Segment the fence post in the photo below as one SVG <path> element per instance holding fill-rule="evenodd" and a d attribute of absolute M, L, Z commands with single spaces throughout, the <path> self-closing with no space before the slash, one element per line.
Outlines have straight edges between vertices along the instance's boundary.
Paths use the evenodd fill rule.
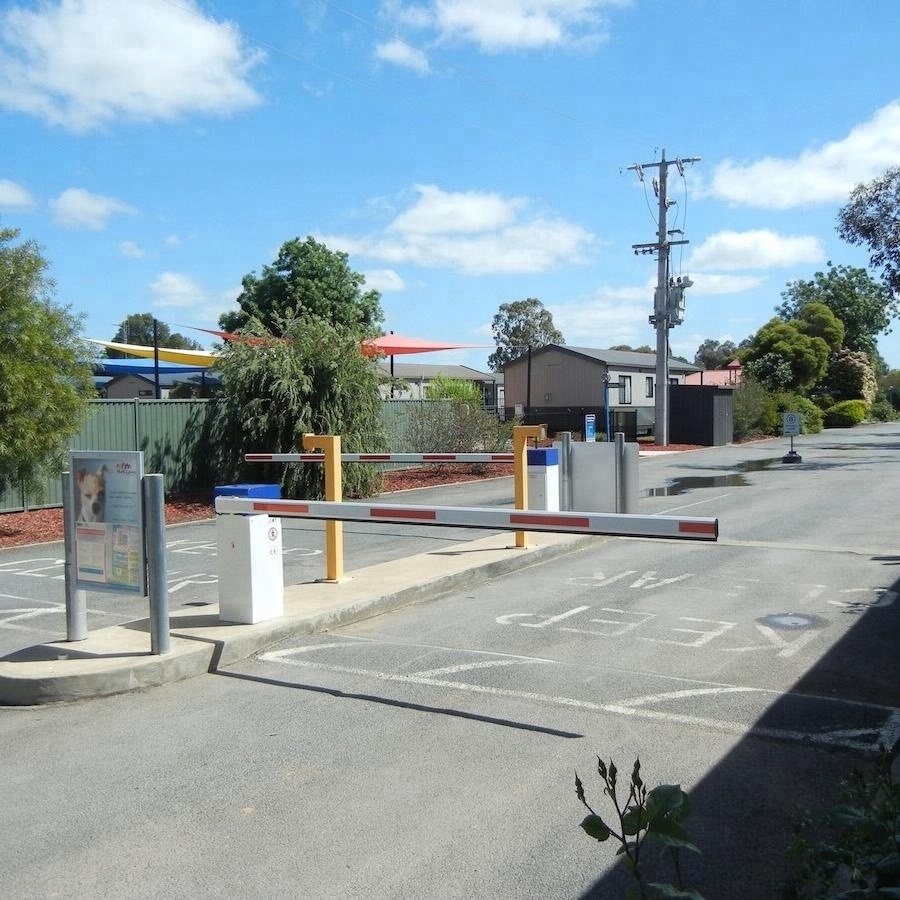
<path fill-rule="evenodd" d="M 544 438 L 546 434 L 546 425 L 522 425 L 513 427 L 514 477 L 515 499 L 515 509 L 524 510 L 528 508 L 527 468 L 527 442 L 529 438 L 540 439 Z M 518 530 L 515 534 L 515 547 L 520 548 L 527 548 L 527 533 Z"/>
<path fill-rule="evenodd" d="M 331 502 L 342 502 L 341 439 L 339 435 L 327 435 L 323 436 L 307 433 L 302 438 L 303 449 L 309 452 L 318 451 L 324 453 L 325 485 L 325 500 Z M 326 542 L 326 582 L 339 582 L 344 576 L 343 546 L 343 521 L 327 520 L 325 524 Z"/>

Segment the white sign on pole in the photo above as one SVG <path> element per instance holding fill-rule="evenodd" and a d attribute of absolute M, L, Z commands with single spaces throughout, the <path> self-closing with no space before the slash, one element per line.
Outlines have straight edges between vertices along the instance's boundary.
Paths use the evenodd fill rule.
<path fill-rule="evenodd" d="M 75 525 L 74 569 L 77 588 L 81 590 L 110 590 L 132 592 L 142 596 L 147 594 L 142 492 L 143 454 L 139 451 L 69 451 Z"/>
<path fill-rule="evenodd" d="M 798 412 L 785 412 L 783 415 L 783 436 L 796 436 L 801 434 L 801 414 Z"/>

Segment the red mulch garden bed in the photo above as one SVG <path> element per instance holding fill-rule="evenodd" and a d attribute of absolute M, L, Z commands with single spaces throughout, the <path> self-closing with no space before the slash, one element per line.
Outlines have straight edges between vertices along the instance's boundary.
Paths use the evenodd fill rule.
<path fill-rule="evenodd" d="M 497 463 L 474 465 L 469 463 L 443 464 L 385 472 L 383 477 L 384 493 L 499 477 L 512 476 L 513 464 Z M 17 513 L 0 514 L 0 549 L 45 542 L 59 541 L 63 539 L 62 509 L 55 508 Z M 166 523 L 170 524 L 207 519 L 215 515 L 211 499 L 194 497 L 170 497 L 166 503 Z M 681 451 L 701 449 L 700 445 L 671 444 L 664 447 L 652 444 L 640 443 L 640 451 Z"/>

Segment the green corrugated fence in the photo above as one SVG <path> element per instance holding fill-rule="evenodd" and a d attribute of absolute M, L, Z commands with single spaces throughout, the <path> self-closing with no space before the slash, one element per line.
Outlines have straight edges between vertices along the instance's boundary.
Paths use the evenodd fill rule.
<path fill-rule="evenodd" d="M 208 488 L 214 479 L 208 467 L 210 454 L 203 450 L 208 445 L 210 421 L 215 400 L 161 400 L 136 398 L 132 400 L 90 400 L 88 417 L 81 429 L 69 442 L 69 450 L 143 450 L 145 473 L 164 473 L 166 493 L 185 493 Z M 393 452 L 410 452 L 415 448 L 407 448 L 405 438 L 410 417 L 422 402 L 442 402 L 436 401 L 385 400 L 383 407 L 383 420 L 389 447 Z M 61 480 L 48 477 L 44 496 L 26 496 L 22 488 L 10 488 L 0 493 L 0 513 L 62 506 Z M 272 448 L 273 451 L 285 451 L 291 448 Z"/>

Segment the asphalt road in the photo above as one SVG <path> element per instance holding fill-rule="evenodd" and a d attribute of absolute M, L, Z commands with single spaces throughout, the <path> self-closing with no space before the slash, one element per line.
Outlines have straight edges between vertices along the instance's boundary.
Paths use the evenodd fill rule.
<path fill-rule="evenodd" d="M 620 538 L 473 588 L 328 633 L 289 640 L 220 673 L 138 694 L 51 708 L 0 710 L 6 813 L 0 852 L 0 893 L 18 897 L 219 897 L 530 898 L 621 897 L 623 881 L 610 845 L 597 845 L 582 833 L 572 774 L 577 769 L 599 811 L 607 811 L 595 773 L 597 753 L 627 772 L 639 754 L 647 783 L 678 782 L 690 791 L 694 811 L 687 827 L 704 855 L 684 861 L 686 876 L 708 898 L 776 898 L 786 871 L 793 810 L 834 800 L 838 779 L 900 737 L 900 554 L 896 508 L 900 490 L 900 424 L 891 424 L 801 437 L 802 464 L 783 465 L 784 440 L 641 459 L 642 512 L 718 516 L 721 541 L 713 545 Z M 504 483 L 470 487 L 502 502 Z M 651 876 L 665 881 L 671 874 L 651 851 Z M 433 496 L 423 502 L 479 503 Z"/>

